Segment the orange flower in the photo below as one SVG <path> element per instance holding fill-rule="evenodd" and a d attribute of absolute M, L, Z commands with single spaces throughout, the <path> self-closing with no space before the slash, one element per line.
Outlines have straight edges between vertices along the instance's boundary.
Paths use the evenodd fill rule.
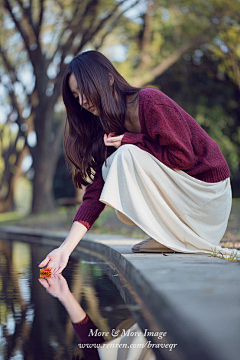
<path fill-rule="evenodd" d="M 48 278 L 46 279 L 52 278 L 52 268 L 48 268 L 50 267 L 44 269 L 40 269 L 40 278 Z"/>

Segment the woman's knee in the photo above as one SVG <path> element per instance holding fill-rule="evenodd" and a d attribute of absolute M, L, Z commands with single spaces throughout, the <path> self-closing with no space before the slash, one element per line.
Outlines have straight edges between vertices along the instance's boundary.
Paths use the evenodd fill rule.
<path fill-rule="evenodd" d="M 106 178 L 108 174 L 108 172 L 112 166 L 114 167 L 115 165 L 119 166 L 127 165 L 125 164 L 129 165 L 133 163 L 133 153 L 137 147 L 131 144 L 127 144 L 120 147 L 109 157 L 108 158 L 106 164 L 104 163 L 102 167 L 102 173 L 104 181 L 106 181 Z"/>
<path fill-rule="evenodd" d="M 120 146 L 116 153 L 117 156 L 119 160 L 128 161 L 130 160 L 132 162 L 133 157 L 138 156 L 140 149 L 136 146 L 132 144 L 128 144 Z"/>

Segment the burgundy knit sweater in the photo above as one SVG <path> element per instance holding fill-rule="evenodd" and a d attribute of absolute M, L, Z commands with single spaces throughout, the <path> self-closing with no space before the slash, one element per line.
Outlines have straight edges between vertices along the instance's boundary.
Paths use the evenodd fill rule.
<path fill-rule="evenodd" d="M 200 180 L 211 183 L 218 182 L 230 177 L 230 172 L 226 161 L 217 145 L 193 118 L 171 99 L 159 90 L 148 88 L 140 90 L 139 97 L 139 117 L 141 128 L 141 134 L 126 132 L 123 137 L 122 144 L 133 144 L 148 152 L 170 168 L 183 170 L 188 174 Z M 95 174 L 93 183 L 87 186 L 83 201 L 76 214 L 73 221 L 79 221 L 89 229 L 104 209 L 105 205 L 99 201 L 100 196 L 104 183 L 101 172 Z"/>

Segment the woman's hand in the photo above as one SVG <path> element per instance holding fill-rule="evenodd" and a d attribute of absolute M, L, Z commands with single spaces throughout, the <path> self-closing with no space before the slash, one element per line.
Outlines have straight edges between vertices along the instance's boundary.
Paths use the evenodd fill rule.
<path fill-rule="evenodd" d="M 48 267 L 52 268 L 52 274 L 55 274 L 63 272 L 62 271 L 66 266 L 68 262 L 69 257 L 69 253 L 66 250 L 66 249 L 60 247 L 56 249 L 55 249 L 49 253 L 46 257 L 38 266 L 41 267 L 46 267 L 44 266 L 48 265 Z"/>
<path fill-rule="evenodd" d="M 74 222 L 67 237 L 59 248 L 55 249 L 47 255 L 45 259 L 39 264 L 39 267 L 44 267 L 48 264 L 48 267 L 52 268 L 52 274 L 61 273 L 62 271 L 66 266 L 70 255 L 79 242 L 87 231 L 87 228 L 82 224 L 80 222 L 74 221 Z"/>
<path fill-rule="evenodd" d="M 62 301 L 66 300 L 69 295 L 70 291 L 66 280 L 61 274 L 56 274 L 51 278 L 47 280 L 42 278 L 37 279 L 39 280 L 39 281 L 46 290 L 48 293 Z"/>
<path fill-rule="evenodd" d="M 106 146 L 113 146 L 117 149 L 121 146 L 121 142 L 124 135 L 125 134 L 116 136 L 115 133 L 109 133 L 109 135 L 105 134 L 104 135 L 104 142 Z"/>

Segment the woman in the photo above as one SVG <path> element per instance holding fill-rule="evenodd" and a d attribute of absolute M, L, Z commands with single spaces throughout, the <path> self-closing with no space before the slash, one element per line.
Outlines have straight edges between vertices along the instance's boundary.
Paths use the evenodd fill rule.
<path fill-rule="evenodd" d="M 66 265 L 70 254 L 100 214 L 106 203 L 116 209 L 119 219 L 130 225 L 136 225 L 149 234 L 150 238 L 134 246 L 132 251 L 139 252 L 148 251 L 152 252 L 173 251 L 189 253 L 210 253 L 214 251 L 230 254 L 229 250 L 224 250 L 218 245 L 226 229 L 232 202 L 229 168 L 218 146 L 197 123 L 194 119 L 172 100 L 158 90 L 149 88 L 141 89 L 130 86 L 105 56 L 96 51 L 87 51 L 78 56 L 69 64 L 63 79 L 62 89 L 63 99 L 67 112 L 67 119 L 64 144 L 66 155 L 73 168 L 73 177 L 75 186 L 87 185 L 83 201 L 75 216 L 72 228 L 62 245 L 50 253 L 39 266 L 43 267 L 48 263 L 54 273 L 61 272 Z"/>

